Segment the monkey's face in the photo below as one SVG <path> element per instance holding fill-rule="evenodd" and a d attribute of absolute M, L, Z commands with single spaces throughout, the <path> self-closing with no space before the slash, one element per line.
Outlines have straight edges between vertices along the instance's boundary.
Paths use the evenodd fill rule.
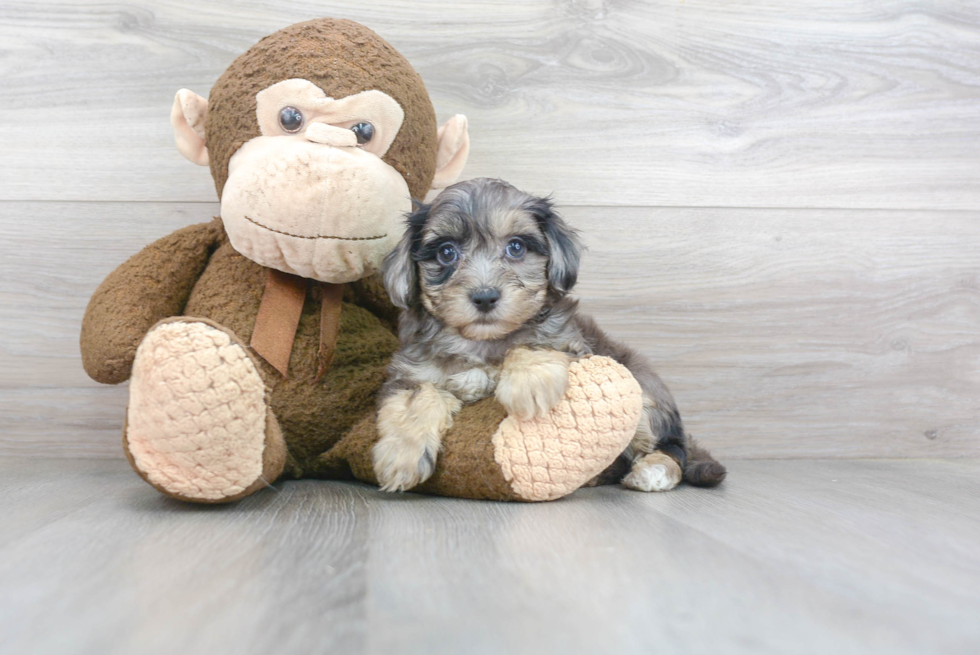
<path fill-rule="evenodd" d="M 381 91 L 373 90 L 334 100 L 307 80 L 294 79 L 280 82 L 258 93 L 256 100 L 260 135 L 246 142 L 229 160 L 227 181 L 221 197 L 221 215 L 233 248 L 259 264 L 314 279 L 336 283 L 352 281 L 375 272 L 402 234 L 401 218 L 411 207 L 410 193 L 404 177 L 382 159 L 400 129 L 404 115 L 398 103 Z"/>
<path fill-rule="evenodd" d="M 433 109 L 422 80 L 402 56 L 371 30 L 350 21 L 324 18 L 293 25 L 268 36 L 237 58 L 214 85 L 208 101 L 185 88 L 178 92 L 170 117 L 179 151 L 192 162 L 210 167 L 221 202 L 221 217 L 233 248 L 261 265 L 331 283 L 350 282 L 375 272 L 405 230 L 401 218 L 411 207 L 410 197 L 422 198 L 430 188 L 445 188 L 458 177 L 466 160 L 469 142 L 465 117 L 458 114 L 437 130 Z"/>

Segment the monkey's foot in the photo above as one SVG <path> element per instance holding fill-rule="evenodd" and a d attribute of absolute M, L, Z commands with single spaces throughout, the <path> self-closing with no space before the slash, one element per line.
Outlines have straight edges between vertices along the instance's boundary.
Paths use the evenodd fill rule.
<path fill-rule="evenodd" d="M 160 322 L 148 333 L 137 350 L 130 387 L 130 398 L 123 441 L 126 453 L 135 470 L 159 491 L 182 500 L 206 503 L 235 501 L 273 482 L 283 471 L 287 451 L 280 429 L 267 404 L 265 385 L 254 362 L 236 336 L 215 324 L 197 319 L 176 318 Z"/>
<path fill-rule="evenodd" d="M 494 457 L 504 476 L 520 499 L 528 501 L 552 500 L 570 494 L 607 468 L 628 446 L 636 430 L 642 411 L 642 393 L 639 385 L 627 369 L 610 358 L 594 356 L 571 363 L 568 369 L 569 385 L 564 397 L 552 410 L 542 417 L 525 420 L 510 416 L 503 421 L 493 437 Z"/>

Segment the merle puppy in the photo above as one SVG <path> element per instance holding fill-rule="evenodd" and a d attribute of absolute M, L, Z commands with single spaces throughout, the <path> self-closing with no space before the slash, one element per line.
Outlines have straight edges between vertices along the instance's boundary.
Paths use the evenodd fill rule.
<path fill-rule="evenodd" d="M 642 354 L 606 336 L 591 318 L 577 312 L 577 301 L 568 295 L 576 281 L 581 248 L 578 236 L 555 211 L 549 199 L 531 196 L 500 180 L 481 178 L 449 186 L 429 205 L 420 204 L 409 217 L 405 236 L 383 264 L 384 283 L 394 304 L 403 309 L 398 330 L 402 346 L 389 365 L 389 379 L 381 393 L 378 427 L 381 436 L 372 453 L 375 471 L 383 490 L 407 490 L 427 479 L 433 472 L 442 437 L 462 404 L 494 395 L 509 413 L 525 419 L 546 414 L 562 399 L 567 387 L 567 373 L 570 360 L 594 354 L 611 357 L 629 369 L 643 390 L 643 413 L 635 435 L 627 450 L 591 484 L 621 481 L 628 488 L 644 491 L 666 491 L 683 480 L 698 486 L 715 486 L 725 478 L 726 470 L 686 434 L 671 394 Z"/>

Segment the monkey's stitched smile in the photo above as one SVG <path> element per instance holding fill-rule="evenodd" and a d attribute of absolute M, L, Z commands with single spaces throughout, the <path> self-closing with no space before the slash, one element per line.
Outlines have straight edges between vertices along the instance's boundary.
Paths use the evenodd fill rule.
<path fill-rule="evenodd" d="M 294 234 L 266 226 L 252 219 L 246 215 L 242 216 L 251 223 L 266 230 L 279 234 L 296 238 L 316 240 L 315 239 L 341 240 L 350 241 L 363 241 L 383 239 L 387 237 L 387 233 L 378 236 L 362 237 L 345 237 L 329 235 L 319 235 L 311 236 Z"/>

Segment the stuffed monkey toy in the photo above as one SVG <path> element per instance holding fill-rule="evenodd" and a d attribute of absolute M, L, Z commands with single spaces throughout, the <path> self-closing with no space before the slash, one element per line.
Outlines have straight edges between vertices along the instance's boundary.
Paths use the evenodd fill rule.
<path fill-rule="evenodd" d="M 214 503 L 238 500 L 282 478 L 357 479 L 377 485 L 370 452 L 376 440 L 376 400 L 390 356 L 397 349 L 396 315 L 376 272 L 402 235 L 412 199 L 455 182 L 467 159 L 469 144 L 465 116 L 456 116 L 437 129 L 433 108 L 421 78 L 401 55 L 371 30 L 347 20 L 320 19 L 291 26 L 264 38 L 230 65 L 205 99 L 185 89 L 177 93 L 171 118 L 179 151 L 195 164 L 209 165 L 221 203 L 221 217 L 179 230 L 150 245 L 109 274 L 90 300 L 82 325 L 81 348 L 85 370 L 96 381 L 111 384 L 131 381 L 122 445 L 135 471 L 160 492 L 185 501 Z M 434 474 L 414 491 L 470 498 L 535 501 L 555 499 L 576 490 L 610 465 L 629 443 L 641 414 L 640 388 L 626 370 L 611 360 L 595 357 L 573 364 L 566 398 L 547 416 L 525 422 L 508 416 L 492 397 L 461 409 L 445 437 Z"/>

